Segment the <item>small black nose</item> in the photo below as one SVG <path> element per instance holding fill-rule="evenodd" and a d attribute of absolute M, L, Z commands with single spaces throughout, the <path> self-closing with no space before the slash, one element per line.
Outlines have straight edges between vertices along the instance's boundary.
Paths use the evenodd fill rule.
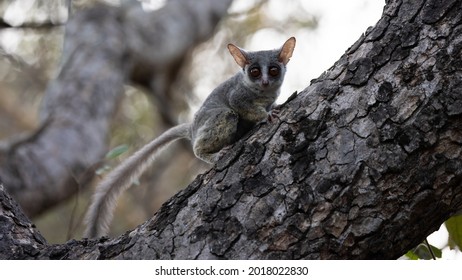
<path fill-rule="evenodd" d="M 268 86 L 269 85 L 269 81 L 267 80 L 262 80 L 262 85 L 264 86 Z"/>

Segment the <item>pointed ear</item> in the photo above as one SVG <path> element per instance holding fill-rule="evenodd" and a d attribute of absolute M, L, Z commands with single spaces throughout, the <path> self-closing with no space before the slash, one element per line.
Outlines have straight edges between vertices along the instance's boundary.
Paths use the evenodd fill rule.
<path fill-rule="evenodd" d="M 293 37 L 291 37 L 284 43 L 279 54 L 279 62 L 283 63 L 285 65 L 288 63 L 293 53 L 295 47 L 296 39 Z"/>
<path fill-rule="evenodd" d="M 246 64 L 248 64 L 249 63 L 246 57 L 246 55 L 245 51 L 236 46 L 232 44 L 228 44 L 228 46 L 227 46 L 230 53 L 233 57 L 237 64 L 242 68 L 244 68 Z"/>

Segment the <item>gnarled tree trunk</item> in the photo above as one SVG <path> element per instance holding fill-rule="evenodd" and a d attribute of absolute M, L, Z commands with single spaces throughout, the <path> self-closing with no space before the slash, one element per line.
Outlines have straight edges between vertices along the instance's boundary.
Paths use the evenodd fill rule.
<path fill-rule="evenodd" d="M 197 178 L 188 188 L 169 200 L 153 218 L 134 230 L 114 239 L 71 241 L 62 245 L 47 246 L 27 224 L 8 217 L 19 215 L 3 196 L 1 201 L 4 224 L 18 231 L 28 244 L 15 244 L 13 238 L 0 240 L 14 244 L 9 251 L 4 250 L 1 256 L 12 258 L 72 258 L 217 259 L 267 259 L 272 258 L 295 259 L 391 259 L 399 257 L 439 227 L 441 223 L 462 206 L 461 116 L 462 112 L 462 1 L 401 1 L 388 1 L 381 20 L 357 41 L 334 66 L 282 107 L 279 123 L 262 123 L 249 135 L 237 143 L 211 170 Z"/>

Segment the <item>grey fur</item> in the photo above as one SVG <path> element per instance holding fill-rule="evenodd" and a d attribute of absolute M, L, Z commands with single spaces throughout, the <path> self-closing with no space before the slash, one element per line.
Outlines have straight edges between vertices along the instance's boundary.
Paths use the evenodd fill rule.
<path fill-rule="evenodd" d="M 160 150 L 168 144 L 180 138 L 191 138 L 194 153 L 197 157 L 209 163 L 213 163 L 218 159 L 219 151 L 237 140 L 257 123 L 271 117 L 271 110 L 280 90 L 286 70 L 286 65 L 292 55 L 295 45 L 295 38 L 291 36 L 280 49 L 266 51 L 248 52 L 229 43 L 228 47 L 229 51 L 242 70 L 213 90 L 196 114 L 191 124 L 182 124 L 171 128 L 139 150 L 111 172 L 100 184 L 97 188 L 85 219 L 87 226 L 84 236 L 89 237 L 96 237 L 106 234 L 111 220 L 118 196 L 125 190 L 129 188 L 132 181 L 140 176 L 149 165 Z"/>

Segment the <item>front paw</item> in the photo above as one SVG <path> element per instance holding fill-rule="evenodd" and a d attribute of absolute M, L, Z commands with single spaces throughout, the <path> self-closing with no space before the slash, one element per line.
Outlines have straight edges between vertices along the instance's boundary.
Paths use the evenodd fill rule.
<path fill-rule="evenodd" d="M 274 108 L 271 110 L 270 111 L 267 116 L 267 121 L 271 123 L 273 123 L 277 120 L 275 119 L 279 119 L 279 115 L 280 111 L 279 108 Z"/>

